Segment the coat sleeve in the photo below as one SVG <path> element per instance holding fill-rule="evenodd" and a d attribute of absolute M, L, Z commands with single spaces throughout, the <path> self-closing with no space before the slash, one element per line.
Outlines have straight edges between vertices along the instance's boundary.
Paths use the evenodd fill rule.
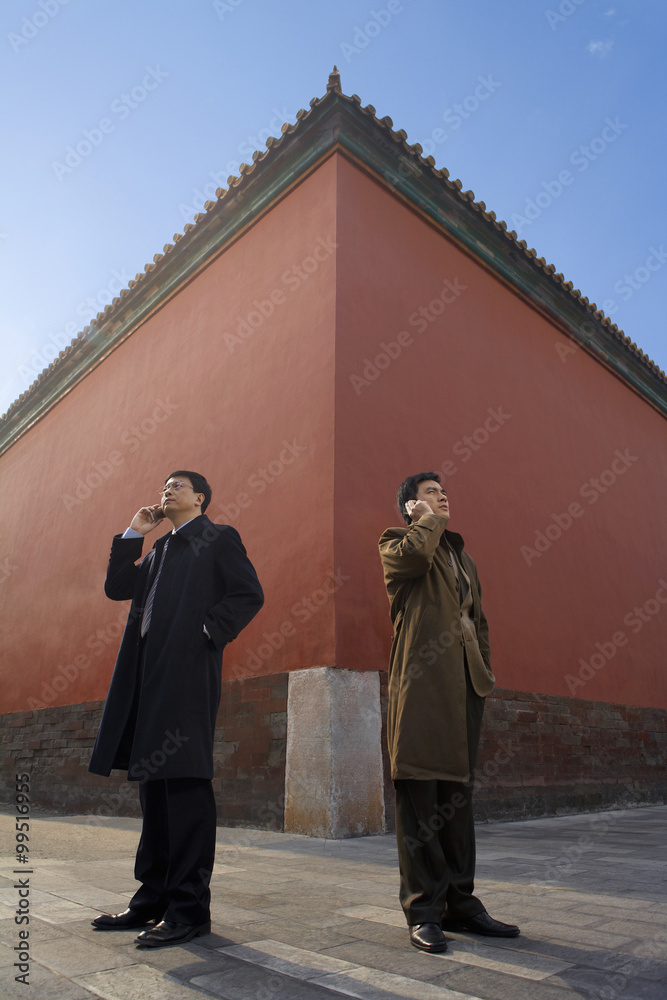
<path fill-rule="evenodd" d="M 264 603 L 263 592 L 252 564 L 248 558 L 239 534 L 233 527 L 227 526 L 221 534 L 217 549 L 217 557 L 218 567 L 224 579 L 224 597 L 207 611 L 204 618 L 204 624 L 214 644 L 220 648 L 234 640 L 258 612 Z"/>
<path fill-rule="evenodd" d="M 140 568 L 135 562 L 142 555 L 143 539 L 124 538 L 120 535 L 116 535 L 113 540 L 104 589 L 106 596 L 113 600 L 122 601 L 134 598 L 135 588 Z"/>
<path fill-rule="evenodd" d="M 424 515 L 416 522 L 412 523 L 407 530 L 391 528 L 384 532 L 379 541 L 380 553 L 386 580 L 406 580 L 425 575 L 431 568 L 435 552 L 448 522 L 446 518 L 433 514 Z"/>

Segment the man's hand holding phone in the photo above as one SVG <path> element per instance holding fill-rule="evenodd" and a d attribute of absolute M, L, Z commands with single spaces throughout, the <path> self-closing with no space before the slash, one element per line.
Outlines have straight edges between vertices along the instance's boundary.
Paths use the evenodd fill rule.
<path fill-rule="evenodd" d="M 143 535 L 145 535 L 156 528 L 160 522 L 164 519 L 165 515 L 160 504 L 142 507 L 135 515 L 130 525 L 132 529 Z"/>
<path fill-rule="evenodd" d="M 445 516 L 439 511 L 434 511 L 428 503 L 424 500 L 407 500 L 405 504 L 406 510 L 413 522 L 418 520 L 423 515 L 436 513 L 440 516 Z"/>

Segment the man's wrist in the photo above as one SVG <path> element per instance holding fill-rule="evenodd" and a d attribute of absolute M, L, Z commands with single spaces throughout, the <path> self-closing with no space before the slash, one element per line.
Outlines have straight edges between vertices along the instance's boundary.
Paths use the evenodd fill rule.
<path fill-rule="evenodd" d="M 123 534 L 121 538 L 134 539 L 144 538 L 142 534 L 131 527 L 128 527 Z"/>

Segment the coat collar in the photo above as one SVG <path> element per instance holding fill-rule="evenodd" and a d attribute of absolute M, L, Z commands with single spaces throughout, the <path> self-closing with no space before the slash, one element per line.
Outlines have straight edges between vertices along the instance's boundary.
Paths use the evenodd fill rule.
<path fill-rule="evenodd" d="M 459 533 L 450 531 L 445 529 L 443 536 L 451 546 L 459 557 L 461 556 L 464 546 L 464 539 Z"/>
<path fill-rule="evenodd" d="M 205 514 L 201 514 L 190 521 L 177 531 L 177 537 L 190 540 L 189 539 L 199 534 L 207 528 L 212 523 Z"/>
<path fill-rule="evenodd" d="M 168 539 L 180 539 L 189 540 L 204 531 L 212 523 L 206 515 L 202 514 L 197 516 L 179 529 L 174 536 L 172 531 L 167 532 L 155 541 L 153 548 L 161 552 Z"/>

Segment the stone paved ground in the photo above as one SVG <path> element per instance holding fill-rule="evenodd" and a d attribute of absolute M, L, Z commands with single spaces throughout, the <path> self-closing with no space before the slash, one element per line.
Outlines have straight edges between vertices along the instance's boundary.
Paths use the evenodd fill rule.
<path fill-rule="evenodd" d="M 334 841 L 238 829 L 220 829 L 213 885 L 213 934 L 184 946 L 150 951 L 135 948 L 135 932 L 96 933 L 89 922 L 98 912 L 124 910 L 133 891 L 132 860 L 138 837 L 138 820 L 47 817 L 31 818 L 31 867 L 14 876 L 14 815 L 0 815 L 3 839 L 0 898 L 0 996 L 58 1000 L 184 1000 L 211 997 L 229 1000 L 340 1000 L 341 996 L 378 1000 L 475 1000 L 568 1000 L 573 997 L 607 1000 L 667 1000 L 667 902 L 665 897 L 667 807 L 646 807 L 623 811 L 478 826 L 478 893 L 493 916 L 522 925 L 519 939 L 495 940 L 453 933 L 445 955 L 428 955 L 411 948 L 397 900 L 396 846 L 391 836 Z M 30 987 L 14 982 L 19 926 L 14 920 L 19 898 L 16 879 L 30 879 Z"/>

